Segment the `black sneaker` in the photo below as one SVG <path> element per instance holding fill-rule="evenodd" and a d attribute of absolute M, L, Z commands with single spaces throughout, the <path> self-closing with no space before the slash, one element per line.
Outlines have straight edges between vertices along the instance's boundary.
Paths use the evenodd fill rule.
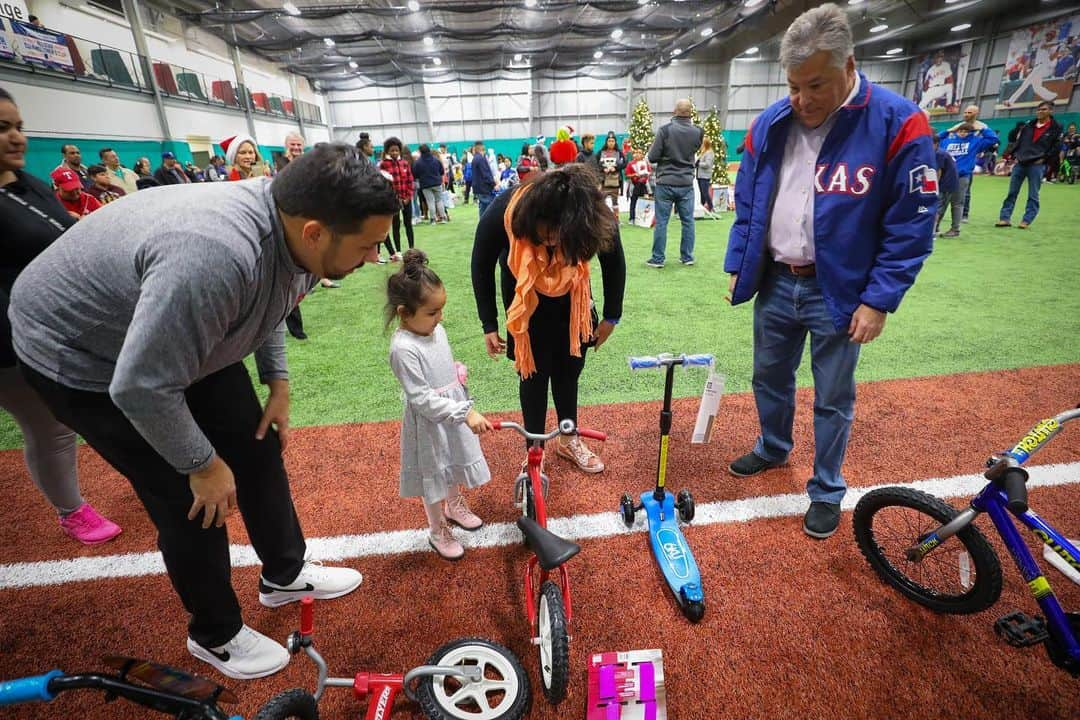
<path fill-rule="evenodd" d="M 813 501 L 804 517 L 804 532 L 811 537 L 818 539 L 824 539 L 830 537 L 837 529 L 840 520 L 841 508 L 840 504 Z"/>
<path fill-rule="evenodd" d="M 747 477 L 755 475 L 765 470 L 780 466 L 783 463 L 773 463 L 762 458 L 752 451 L 732 462 L 729 466 L 729 471 L 733 474 L 740 477 Z"/>

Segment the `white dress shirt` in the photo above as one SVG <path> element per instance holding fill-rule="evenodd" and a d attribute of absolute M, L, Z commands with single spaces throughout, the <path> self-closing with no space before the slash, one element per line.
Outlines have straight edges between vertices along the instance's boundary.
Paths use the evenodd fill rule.
<path fill-rule="evenodd" d="M 786 141 L 768 235 L 768 246 L 774 261 L 803 267 L 815 263 L 814 221 L 814 204 L 816 165 L 823 143 L 836 121 L 838 111 L 834 111 L 818 128 L 808 128 L 793 117 Z M 854 87 L 840 107 L 851 103 L 859 91 L 860 79 L 856 73 Z"/>

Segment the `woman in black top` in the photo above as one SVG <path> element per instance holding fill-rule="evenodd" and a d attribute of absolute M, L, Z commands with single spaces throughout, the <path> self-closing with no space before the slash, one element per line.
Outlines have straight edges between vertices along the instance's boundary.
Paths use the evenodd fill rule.
<path fill-rule="evenodd" d="M 76 464 L 76 436 L 70 429 L 58 422 L 18 372 L 7 313 L 11 289 L 19 273 L 75 221 L 58 201 L 48 186 L 23 171 L 27 142 L 22 130 L 22 119 L 12 97 L 0 87 L 0 225 L 4 230 L 0 235 L 0 406 L 14 417 L 23 434 L 25 459 L 32 479 L 59 514 L 61 528 L 71 537 L 89 545 L 104 542 L 121 533 L 119 527 L 96 512 L 80 495 Z"/>
<path fill-rule="evenodd" d="M 549 380 L 558 418 L 577 421 L 578 380 L 583 368 L 586 346 L 598 347 L 606 341 L 621 317 L 625 278 L 625 260 L 616 222 L 605 204 L 592 168 L 574 164 L 540 175 L 536 180 L 499 195 L 479 220 L 472 256 L 472 281 L 488 354 L 493 358 L 505 352 L 514 362 L 519 375 L 519 395 L 525 428 L 534 434 L 545 431 Z M 604 463 L 577 436 L 558 444 L 557 453 L 588 473 L 602 472 Z M 600 323 L 592 302 L 588 263 L 595 254 L 599 260 L 603 284 L 603 319 Z M 496 262 L 501 266 L 501 286 L 508 331 L 506 341 L 500 336 L 494 274 Z"/>

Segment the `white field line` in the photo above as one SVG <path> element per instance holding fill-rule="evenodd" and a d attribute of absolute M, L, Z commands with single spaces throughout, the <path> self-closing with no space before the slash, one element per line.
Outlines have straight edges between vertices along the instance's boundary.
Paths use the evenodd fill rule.
<path fill-rule="evenodd" d="M 102 579 L 164 574 L 165 568 L 159 551 L 0 565 L 0 590 L 44 586 Z M 426 530 L 411 529 L 385 532 L 307 539 L 310 558 L 331 561 L 429 551 Z M 721 524 L 799 515 L 805 512 L 809 501 L 804 493 L 756 497 L 700 504 L 696 507 L 695 526 Z M 634 527 L 627 528 L 616 511 L 618 499 L 613 497 L 611 511 L 551 519 L 548 526 L 553 532 L 567 539 L 588 539 L 646 531 L 646 522 L 640 513 Z M 973 496 L 986 484 L 982 475 L 971 474 L 899 484 L 945 498 Z M 492 547 L 520 543 L 520 532 L 513 523 L 487 524 L 476 533 L 457 533 L 469 548 Z M 1047 487 L 1080 483 L 1080 462 L 1032 466 L 1029 487 Z M 230 549 L 233 567 L 255 566 L 260 562 L 251 546 L 233 544 Z M 874 487 L 850 488 L 842 504 L 843 510 L 852 510 L 860 498 Z"/>

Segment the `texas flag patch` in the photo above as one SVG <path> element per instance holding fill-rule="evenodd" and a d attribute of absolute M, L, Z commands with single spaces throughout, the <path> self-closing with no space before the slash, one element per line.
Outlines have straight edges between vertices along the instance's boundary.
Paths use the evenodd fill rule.
<path fill-rule="evenodd" d="M 938 181 L 937 170 L 926 165 L 921 165 L 909 171 L 909 176 L 910 194 L 916 193 L 937 195 L 938 191 Z"/>

